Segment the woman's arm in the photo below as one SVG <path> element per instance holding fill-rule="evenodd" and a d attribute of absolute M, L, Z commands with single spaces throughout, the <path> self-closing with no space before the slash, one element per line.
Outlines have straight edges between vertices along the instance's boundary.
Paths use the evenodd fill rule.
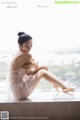
<path fill-rule="evenodd" d="M 36 73 L 41 69 L 44 69 L 48 71 L 48 67 L 46 66 L 40 66 L 36 65 L 30 69 L 25 69 L 27 75 L 32 75 Z"/>
<path fill-rule="evenodd" d="M 26 59 L 23 59 L 27 62 L 24 63 L 27 63 L 23 65 L 22 68 L 25 69 L 26 74 L 29 75 L 35 74 L 37 72 L 41 69 L 49 70 L 48 69 L 48 67 L 46 66 L 39 66 L 38 63 L 39 62 L 37 62 L 33 59 L 31 55 L 27 56 L 29 55 L 25 56 L 26 55 L 22 56 Z M 26 61 L 27 59 L 29 62 Z M 30 57 L 30 61 L 29 59 Z"/>

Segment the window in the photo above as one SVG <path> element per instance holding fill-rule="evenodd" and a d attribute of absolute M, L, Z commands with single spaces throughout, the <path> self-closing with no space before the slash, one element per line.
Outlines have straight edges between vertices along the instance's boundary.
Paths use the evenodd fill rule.
<path fill-rule="evenodd" d="M 61 5 L 57 0 L 57 2 L 48 0 L 44 1 L 40 0 L 32 0 L 28 1 L 24 0 L 24 2 L 21 0 L 14 0 L 14 2 L 9 0 L 3 1 L 5 0 L 1 0 L 0 4 L 0 94 L 3 90 L 3 87 L 1 87 L 5 83 L 7 82 L 7 78 L 9 71 L 9 67 L 11 60 L 14 55 L 18 50 L 17 39 L 18 39 L 17 34 L 19 31 L 23 31 L 29 34 L 33 37 L 33 46 L 32 51 L 34 55 L 38 59 L 39 63 L 48 65 L 49 69 L 50 72 L 58 77 L 63 80 L 65 84 L 68 84 L 72 86 L 77 86 L 78 89 L 80 86 L 79 77 L 80 79 L 80 42 L 79 44 L 80 38 L 80 33 L 79 29 L 80 19 L 80 8 L 78 5 L 76 8 L 76 4 L 66 4 L 62 6 Z M 51 91 L 53 90 L 53 86 L 46 81 L 45 80 L 41 80 L 36 89 L 36 90 L 41 91 Z"/>

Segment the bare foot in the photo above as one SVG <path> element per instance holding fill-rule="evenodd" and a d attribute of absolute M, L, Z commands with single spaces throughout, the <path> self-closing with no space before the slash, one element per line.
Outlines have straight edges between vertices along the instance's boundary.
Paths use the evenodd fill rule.
<path fill-rule="evenodd" d="M 69 87 L 65 87 L 67 88 L 62 88 L 62 90 L 63 92 L 72 96 L 73 95 L 68 92 L 74 92 L 75 90 L 75 88 Z M 57 88 L 61 88 L 58 84 L 54 83 L 53 85 L 54 87 L 57 91 L 59 94 L 59 89 Z"/>
<path fill-rule="evenodd" d="M 64 93 L 73 92 L 75 91 L 75 88 L 71 88 L 70 87 L 66 88 L 63 88 L 62 90 Z"/>

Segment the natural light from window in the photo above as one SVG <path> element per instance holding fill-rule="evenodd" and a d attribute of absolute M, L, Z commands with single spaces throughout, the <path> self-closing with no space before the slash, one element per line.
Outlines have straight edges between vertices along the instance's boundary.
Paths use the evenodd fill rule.
<path fill-rule="evenodd" d="M 26 32 L 26 33 L 31 35 L 33 38 L 33 47 L 31 51 L 40 64 L 44 64 L 48 65 L 49 69 L 50 72 L 55 74 L 67 84 L 71 83 L 79 88 L 80 86 L 80 80 L 79 82 L 80 74 L 79 72 L 80 68 L 80 6 L 78 5 L 58 5 L 53 2 L 55 1 L 46 0 L 43 3 L 43 0 L 37 1 L 39 0 L 31 0 L 27 2 L 27 0 L 16 0 L 17 2 L 17 8 L 9 8 L 5 7 L 5 5 L 0 4 L 0 80 L 2 84 L 1 85 L 5 84 L 1 81 L 8 79 L 7 78 L 9 67 L 9 65 L 14 54 L 18 51 L 18 47 L 17 40 L 18 38 L 17 33 L 20 31 Z M 41 81 L 37 88 L 38 91 L 48 91 L 53 89 L 51 85 L 44 80 L 42 81 Z M 2 88 L 1 87 L 0 92 L 4 89 Z"/>

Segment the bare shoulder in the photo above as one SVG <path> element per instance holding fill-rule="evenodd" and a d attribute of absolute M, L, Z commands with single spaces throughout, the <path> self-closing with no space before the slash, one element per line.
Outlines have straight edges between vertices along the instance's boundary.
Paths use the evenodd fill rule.
<path fill-rule="evenodd" d="M 22 59 L 26 60 L 30 58 L 31 60 L 32 56 L 30 53 L 23 53 L 20 55 L 21 59 Z"/>
<path fill-rule="evenodd" d="M 25 53 L 19 53 L 21 54 L 17 54 L 14 58 L 11 64 L 12 64 L 13 68 L 14 69 L 18 69 L 22 68 L 22 66 L 26 63 L 27 63 L 28 60 L 31 59 L 32 55 L 31 57 L 31 54 L 27 53 L 29 54 Z"/>

